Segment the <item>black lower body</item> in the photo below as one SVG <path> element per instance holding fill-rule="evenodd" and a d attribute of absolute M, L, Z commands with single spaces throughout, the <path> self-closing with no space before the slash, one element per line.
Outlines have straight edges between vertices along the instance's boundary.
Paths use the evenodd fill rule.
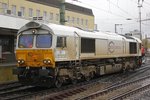
<path fill-rule="evenodd" d="M 54 69 L 47 69 L 37 68 L 39 67 L 27 69 L 23 67 L 18 67 L 20 68 L 14 69 L 13 73 L 18 75 L 18 81 L 24 85 L 40 86 L 45 87 L 50 87 L 54 85 L 55 78 L 55 74 Z"/>
<path fill-rule="evenodd" d="M 72 83 L 76 83 L 76 80 L 84 79 L 87 80 L 94 78 L 95 76 L 99 76 L 109 74 L 125 71 L 136 69 L 136 68 L 141 66 L 141 58 L 139 57 L 128 57 L 124 58 L 120 58 L 102 59 L 91 59 L 76 61 L 66 61 L 56 62 L 56 68 L 49 68 L 42 66 L 44 67 L 19 67 L 13 71 L 14 73 L 14 74 L 18 75 L 18 80 L 24 85 L 28 85 L 46 87 L 50 87 L 54 85 L 54 86 L 59 87 L 64 83 L 68 81 L 71 81 Z"/>

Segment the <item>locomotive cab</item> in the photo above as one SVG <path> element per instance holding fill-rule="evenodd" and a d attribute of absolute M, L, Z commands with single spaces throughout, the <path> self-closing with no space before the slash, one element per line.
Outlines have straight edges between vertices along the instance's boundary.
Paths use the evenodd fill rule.
<path fill-rule="evenodd" d="M 31 22 L 22 27 L 18 33 L 17 38 L 16 53 L 16 57 L 18 64 L 18 68 L 13 70 L 13 73 L 18 75 L 18 80 L 24 84 L 27 84 L 25 83 L 28 79 L 29 84 L 35 84 L 36 82 L 41 83 L 45 86 L 46 85 L 42 83 L 44 82 L 51 81 L 49 80 L 45 80 L 47 76 L 48 77 L 54 77 L 50 74 L 54 72 L 55 63 L 54 59 L 53 46 L 53 32 L 47 27 L 46 27 L 43 25 L 38 24 L 34 22 Z M 32 80 L 33 77 L 33 79 L 37 78 L 36 81 Z M 40 84 L 39 84 L 40 86 L 42 85 Z M 43 79 L 41 78 L 44 77 Z M 42 82 L 39 82 L 40 81 Z"/>

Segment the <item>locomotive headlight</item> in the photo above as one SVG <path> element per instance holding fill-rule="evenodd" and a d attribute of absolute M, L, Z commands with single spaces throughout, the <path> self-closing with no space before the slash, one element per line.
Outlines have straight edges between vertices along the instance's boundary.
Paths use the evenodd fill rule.
<path fill-rule="evenodd" d="M 46 64 L 50 64 L 52 62 L 48 59 L 46 59 L 42 61 L 44 62 L 42 63 Z"/>
<path fill-rule="evenodd" d="M 19 63 L 22 61 L 18 60 L 18 64 Z"/>
<path fill-rule="evenodd" d="M 18 64 L 22 64 L 26 62 L 22 59 L 20 59 L 16 62 L 18 62 Z"/>
<path fill-rule="evenodd" d="M 47 60 L 47 63 L 51 63 L 51 61 L 49 60 Z"/>
<path fill-rule="evenodd" d="M 33 34 L 37 33 L 37 31 L 38 30 L 34 29 L 32 31 Z"/>
<path fill-rule="evenodd" d="M 47 60 L 43 60 L 43 63 L 46 64 L 47 62 Z"/>

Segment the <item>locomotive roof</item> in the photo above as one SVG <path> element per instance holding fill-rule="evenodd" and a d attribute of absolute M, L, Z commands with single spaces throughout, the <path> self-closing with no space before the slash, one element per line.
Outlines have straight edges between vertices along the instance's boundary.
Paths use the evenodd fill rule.
<path fill-rule="evenodd" d="M 121 40 L 123 39 L 133 42 L 137 41 L 133 38 L 131 39 L 130 37 L 130 39 L 118 34 L 109 32 L 103 32 L 99 31 L 101 32 L 94 31 L 90 32 L 91 31 L 85 31 L 78 28 L 67 26 L 60 25 L 54 24 L 47 24 L 47 26 L 51 28 L 53 31 L 55 35 L 62 36 L 75 36 L 76 33 L 79 37 L 91 38 L 106 39 Z"/>
<path fill-rule="evenodd" d="M 119 40 L 122 39 L 122 36 L 119 35 L 115 33 L 101 32 L 91 31 L 93 32 L 89 31 L 86 31 L 73 27 L 66 26 L 53 24 L 46 24 L 53 30 L 54 34 L 55 34 L 59 36 L 75 36 L 75 34 L 79 35 L 80 37 L 91 38 L 100 38 L 105 39 L 112 38 L 116 37 L 114 38 Z"/>
<path fill-rule="evenodd" d="M 142 43 L 142 42 L 139 38 L 131 36 L 131 37 L 135 39 L 140 43 Z"/>
<path fill-rule="evenodd" d="M 78 28 L 67 26 L 54 24 L 48 23 L 41 23 L 33 21 L 32 21 L 28 23 L 21 28 L 18 33 L 19 33 L 27 29 L 34 28 L 40 28 L 49 30 L 49 31 L 58 36 L 70 36 L 74 37 L 75 35 L 80 37 L 87 38 L 92 38 L 103 39 L 116 40 L 120 40 L 124 39 L 128 41 L 135 42 L 136 40 L 139 41 L 135 38 L 129 39 L 121 35 L 115 33 L 105 32 L 101 32 L 93 31 L 91 32 L 82 30 Z"/>

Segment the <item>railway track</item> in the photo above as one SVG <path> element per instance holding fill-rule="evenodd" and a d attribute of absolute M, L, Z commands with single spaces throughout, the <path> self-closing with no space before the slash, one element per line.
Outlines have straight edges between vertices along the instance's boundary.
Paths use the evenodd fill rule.
<path fill-rule="evenodd" d="M 111 87 L 124 82 L 137 75 L 144 72 L 145 71 L 146 71 L 150 68 L 147 64 L 147 67 L 142 67 L 136 70 L 135 72 L 133 71 L 126 73 L 120 73 L 107 76 L 104 76 L 97 79 L 93 79 L 92 81 L 88 82 L 82 82 L 75 85 L 67 85 L 65 86 L 60 89 L 52 88 L 48 89 L 44 88 L 28 87 L 19 87 L 12 90 L 13 89 L 4 89 L 8 91 L 0 91 L 0 100 L 8 100 L 25 99 L 23 100 L 29 99 L 33 99 L 40 98 L 44 100 L 47 99 L 52 100 L 56 100 L 56 98 L 60 100 L 61 99 L 69 98 L 70 97 L 75 96 L 84 92 L 89 91 L 89 89 L 91 89 L 97 87 L 96 91 L 101 90 L 102 90 L 107 87 Z M 93 91 L 92 91 L 88 93 L 93 93 Z M 114 82 L 116 84 L 111 84 Z M 120 80 L 121 80 L 122 78 L 122 81 L 117 81 Z M 81 97 L 85 96 L 83 95 L 84 96 L 80 96 Z M 113 78 L 115 77 L 116 79 Z M 76 97 L 77 98 L 78 96 Z"/>
<path fill-rule="evenodd" d="M 64 98 L 68 96 L 74 95 L 84 91 L 86 91 L 86 89 L 90 86 L 97 84 L 99 84 L 100 81 L 105 81 L 110 79 L 120 74 L 113 74 L 115 75 L 108 76 L 104 76 L 102 80 L 101 79 L 101 78 L 91 80 L 93 81 L 85 82 L 81 82 L 75 85 L 69 84 L 71 85 L 66 85 L 59 89 L 55 88 L 40 88 L 28 86 L 22 86 L 22 87 L 11 90 L 11 89 L 8 91 L 0 91 L 0 100 L 10 100 L 23 99 L 27 100 L 25 99 L 36 98 L 46 98 L 48 93 L 48 96 L 50 93 L 51 98 L 50 99 L 53 100 L 54 97 L 55 99 L 56 100 L 56 98 Z M 48 97 L 49 99 L 49 95 Z"/>
<path fill-rule="evenodd" d="M 103 99 L 107 100 L 109 99 L 111 100 L 118 100 L 116 99 L 115 98 L 115 97 L 120 99 L 117 99 L 119 100 L 126 96 L 127 95 L 131 95 L 130 91 L 129 93 L 130 89 L 132 89 L 131 87 L 136 87 L 135 86 L 135 84 L 138 84 L 143 81 L 146 80 L 148 80 L 150 77 L 150 75 L 147 75 L 149 76 L 139 78 L 131 81 L 127 81 L 127 79 L 125 79 L 121 81 L 115 83 L 109 86 L 104 89 L 98 91 L 88 95 L 84 97 L 84 96 L 80 98 L 77 98 L 77 100 L 87 100 L 96 99 L 94 100 L 98 99 L 97 100 L 101 99 L 105 100 Z M 117 91 L 117 94 L 125 90 L 120 89 L 122 88 L 127 89 L 127 87 L 129 87 L 131 88 L 128 88 L 127 92 L 128 90 L 128 92 L 124 93 L 121 95 L 122 94 L 115 96 L 114 96 L 115 92 L 113 91 Z M 112 93 L 114 97 L 111 98 L 105 98 L 107 97 L 111 97 L 111 95 Z M 140 90 L 140 88 L 139 87 L 141 85 L 138 85 L 138 86 L 137 88 L 139 88 L 139 89 L 137 89 L 138 90 Z M 145 71 L 140 71 L 140 73 L 144 72 Z M 147 68 L 144 69 L 147 70 Z M 132 94 L 134 92 L 133 90 Z M 134 75 L 136 75 L 135 73 Z M 148 87 L 147 85 L 146 87 Z M 142 88 L 144 88 L 143 86 Z M 135 90 L 136 93 L 136 89 Z M 120 98 L 119 97 L 120 95 Z"/>
<path fill-rule="evenodd" d="M 92 89 L 93 88 L 96 90 L 102 89 L 101 90 L 107 87 L 111 87 L 124 82 L 129 79 L 127 77 L 128 77 L 126 73 L 121 73 L 123 74 L 119 73 L 121 74 L 110 75 L 112 76 L 107 79 L 102 79 L 99 81 L 98 81 L 94 84 L 91 83 L 91 84 L 83 86 L 77 86 L 78 88 L 76 90 L 80 88 L 80 92 L 78 94 L 77 92 L 73 93 L 71 92 L 75 90 L 72 88 L 72 91 L 68 90 L 64 91 L 59 92 L 61 93 L 56 93 L 48 95 L 43 97 L 44 99 L 42 100 L 46 99 L 51 100 L 56 100 L 56 98 L 60 100 L 61 98 L 61 100 L 64 99 L 64 100 L 67 99 L 65 100 L 76 99 L 77 97 L 84 96 L 86 94 L 91 93 L 93 92 Z M 131 72 L 127 73 L 131 75 L 131 76 L 130 78 L 135 76 L 140 73 L 144 73 L 143 72 L 148 70 L 149 68 L 150 70 L 150 67 L 148 66 L 146 67 L 144 67 L 137 70 L 139 72 L 137 73 Z M 115 79 L 113 78 L 115 77 L 119 77 L 117 76 L 122 77 L 123 79 L 123 80 L 118 82 L 117 80 L 119 79 Z M 114 82 L 115 80 L 115 84 L 110 84 L 113 83 L 112 80 L 111 81 L 110 83 L 110 78 L 111 80 L 112 78 Z M 123 78 L 124 77 L 127 76 L 125 77 L 127 78 Z M 80 96 L 77 95 L 79 94 Z M 83 91 L 82 89 L 83 87 Z M 88 93 L 87 92 L 88 90 Z"/>
<path fill-rule="evenodd" d="M 17 80 L 16 82 L 12 82 L 4 84 L 0 84 L 0 93 L 8 90 L 12 90 L 20 87 L 23 87 L 22 83 L 21 85 Z"/>
<path fill-rule="evenodd" d="M 4 90 L 0 92 L 0 100 L 10 100 L 14 98 L 19 96 L 26 95 L 26 94 L 31 92 L 34 91 L 34 87 L 30 86 L 21 86 L 23 87 L 18 87 L 14 89 Z"/>
<path fill-rule="evenodd" d="M 61 91 L 49 94 L 46 95 L 41 97 L 42 100 L 61 100 L 69 97 L 70 96 L 71 96 L 82 93 L 82 92 L 87 91 L 88 88 L 93 86 L 101 84 L 101 85 L 106 86 L 109 84 L 104 84 L 100 82 L 103 81 L 107 81 L 111 78 L 112 78 L 120 74 L 113 74 L 115 75 L 107 76 L 103 77 L 103 79 L 99 78 L 100 79 L 93 79 L 92 81 L 79 83 L 75 85 L 71 86 L 68 88 L 61 90 Z"/>
<path fill-rule="evenodd" d="M 108 99 L 109 100 L 121 100 L 129 97 L 140 92 L 150 89 L 150 84 L 145 84 L 147 85 L 142 86 L 130 91 L 128 91 L 119 95 L 117 95 Z"/>

